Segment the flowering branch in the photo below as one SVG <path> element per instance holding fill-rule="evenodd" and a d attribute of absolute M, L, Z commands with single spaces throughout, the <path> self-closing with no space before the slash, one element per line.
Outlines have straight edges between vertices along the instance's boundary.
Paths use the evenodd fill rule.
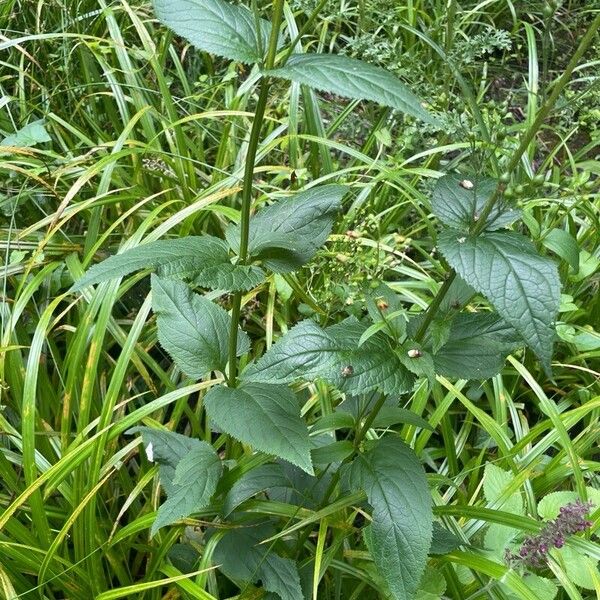
<path fill-rule="evenodd" d="M 586 517 L 594 505 L 589 502 L 584 503 L 578 500 L 561 507 L 559 516 L 544 527 L 539 534 L 525 538 L 518 553 L 514 553 L 507 549 L 505 553 L 505 561 L 512 567 L 520 565 L 529 568 L 541 568 L 546 565 L 548 552 L 553 548 L 563 548 L 566 538 L 574 534 L 584 531 L 589 528 L 592 524 Z"/>

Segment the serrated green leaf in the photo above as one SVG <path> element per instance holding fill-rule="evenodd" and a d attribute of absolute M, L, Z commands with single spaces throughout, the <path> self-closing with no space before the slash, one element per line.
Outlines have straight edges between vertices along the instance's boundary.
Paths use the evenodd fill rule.
<path fill-rule="evenodd" d="M 232 388 L 221 385 L 212 387 L 204 398 L 204 405 L 208 416 L 220 429 L 237 439 L 263 452 L 274 455 L 290 462 L 310 474 L 313 474 L 308 430 L 300 415 L 298 400 L 291 390 L 285 386 L 249 383 L 245 383 L 239 387 Z"/>
<path fill-rule="evenodd" d="M 554 337 L 553 325 L 560 303 L 560 281 L 557 268 L 553 261 L 539 255 L 530 241 L 522 235 L 511 232 L 490 232 L 477 237 L 450 230 L 441 233 L 438 239 L 440 249 L 448 262 L 466 282 L 488 298 L 499 313 L 522 337 L 540 358 L 545 368 L 549 373 Z"/>
<path fill-rule="evenodd" d="M 0 143 L 0 147 L 6 147 L 6 146 L 23 148 L 24 147 L 33 147 L 40 143 L 50 142 L 51 138 L 46 131 L 44 120 L 38 120 L 28 124 L 13 134 L 6 136 Z"/>
<path fill-rule="evenodd" d="M 600 573 L 598 570 L 598 560 L 592 558 L 572 548 L 566 546 L 559 549 L 554 548 L 549 552 L 564 568 L 569 579 L 576 585 L 585 589 L 590 590 L 596 589 L 595 582 L 600 579 Z"/>
<path fill-rule="evenodd" d="M 232 291 L 244 291 L 249 290 L 261 284 L 265 278 L 265 273 L 260 267 L 253 265 L 248 265 L 232 264 L 227 258 L 227 261 L 210 267 L 206 266 L 195 276 L 194 283 L 198 286 L 215 290 Z"/>
<path fill-rule="evenodd" d="M 541 499 L 537 505 L 537 512 L 540 517 L 547 520 L 552 520 L 558 517 L 561 507 L 581 499 L 578 493 L 573 491 L 557 491 L 546 495 Z M 586 489 L 589 501 L 593 503 L 596 508 L 600 507 L 600 490 L 587 486 Z"/>
<path fill-rule="evenodd" d="M 167 500 L 160 506 L 151 529 L 152 536 L 161 528 L 174 523 L 200 510 L 209 504 L 222 472 L 222 464 L 214 449 L 208 443 L 172 432 L 144 427 L 135 427 L 127 433 L 141 433 L 147 456 L 151 461 L 159 463 L 159 476 L 161 484 L 167 494 Z"/>
<path fill-rule="evenodd" d="M 427 567 L 422 577 L 421 583 L 416 595 L 415 600 L 441 600 L 446 590 L 446 580 L 440 571 L 431 567 Z"/>
<path fill-rule="evenodd" d="M 518 491 L 507 495 L 506 490 L 514 480 L 514 474 L 488 462 L 484 470 L 483 487 L 485 499 L 489 504 L 493 504 L 497 509 L 519 515 L 524 514 L 523 501 Z M 494 523 L 489 526 L 485 536 L 484 546 L 491 551 L 497 559 L 501 559 L 508 544 L 518 534 L 520 530 Z"/>
<path fill-rule="evenodd" d="M 265 590 L 278 595 L 281 600 L 305 600 L 296 563 L 289 559 L 278 556 L 268 544 L 260 544 L 264 540 L 271 536 L 273 531 L 269 525 L 257 524 L 246 527 L 238 527 L 229 531 L 220 539 L 215 548 L 213 556 L 214 561 L 225 575 L 235 582 L 261 582 Z"/>
<path fill-rule="evenodd" d="M 227 516 L 241 504 L 259 493 L 264 492 L 272 488 L 281 487 L 290 487 L 291 483 L 280 464 L 276 463 L 261 465 L 244 474 L 240 479 L 236 481 L 227 494 L 223 504 L 223 516 Z"/>
<path fill-rule="evenodd" d="M 334 463 L 340 463 L 354 453 L 354 446 L 350 441 L 344 440 L 340 440 L 315 448 L 311 452 L 312 460 L 315 465 L 324 466 Z"/>
<path fill-rule="evenodd" d="M 558 588 L 552 580 L 527 572 L 523 578 L 523 583 L 532 591 L 536 598 L 547 600 L 553 600 L 556 596 L 558 592 Z M 505 595 L 506 600 L 521 600 L 522 596 L 511 592 L 508 586 L 504 584 L 500 584 L 500 588 Z"/>
<path fill-rule="evenodd" d="M 259 49 L 267 47 L 272 24 L 263 19 L 259 19 L 260 35 L 256 30 L 256 21 L 251 11 L 244 6 L 220 0 L 153 0 L 156 15 L 161 22 L 194 45 L 198 49 L 239 62 L 251 64 L 260 62 L 263 58 Z"/>
<path fill-rule="evenodd" d="M 564 230 L 555 228 L 547 232 L 542 239 L 544 246 L 549 249 L 567 262 L 572 269 L 574 274 L 577 274 L 579 270 L 579 247 L 576 239 L 568 232 Z"/>
<path fill-rule="evenodd" d="M 440 304 L 439 315 L 456 314 L 476 293 L 476 291 L 464 281 L 461 277 L 457 275 L 451 284 L 447 294 L 445 295 Z"/>
<path fill-rule="evenodd" d="M 157 270 L 161 276 L 168 277 L 194 279 L 197 284 L 203 287 L 231 291 L 245 290 L 257 286 L 264 278 L 264 272 L 256 266 L 233 265 L 230 260 L 227 244 L 222 240 L 208 235 L 192 236 L 169 240 L 160 240 L 142 245 L 113 256 L 98 264 L 93 266 L 73 285 L 73 290 L 80 290 L 87 286 L 127 275 L 135 271 L 143 269 Z"/>
<path fill-rule="evenodd" d="M 460 538 L 437 522 L 433 523 L 431 546 L 429 550 L 429 555 L 442 555 L 453 551 L 464 545 L 464 544 Z"/>
<path fill-rule="evenodd" d="M 381 333 L 374 334 L 359 347 L 358 343 L 367 328 L 364 324 L 351 317 L 324 330 L 333 341 L 338 350 L 333 356 L 333 362 L 328 367 L 323 369 L 323 377 L 342 391 L 349 393 L 364 393 L 377 389 L 389 394 L 399 394 L 408 391 L 412 388 L 414 379 L 395 354 L 387 337 Z M 348 367 L 352 369 L 352 373 L 348 373 Z"/>
<path fill-rule="evenodd" d="M 412 385 L 412 377 L 403 366 L 391 348 L 387 337 L 381 334 L 372 335 L 359 349 L 358 342 L 367 327 L 352 317 L 325 330 L 311 321 L 304 321 L 295 326 L 284 336 L 260 359 L 244 371 L 240 377 L 248 381 L 283 384 L 302 378 L 308 380 L 322 378 L 346 392 L 365 392 L 379 388 L 389 393 L 400 393 L 409 390 Z"/>
<path fill-rule="evenodd" d="M 414 452 L 399 439 L 391 436 L 380 439 L 366 452 L 355 459 L 345 474 L 350 488 L 364 491 L 373 510 L 373 519 L 369 543 L 376 566 L 389 587 L 394 600 L 412 600 L 418 588 L 425 568 L 432 535 L 432 518 L 431 497 L 424 470 Z"/>
<path fill-rule="evenodd" d="M 409 339 L 405 344 L 398 352 L 398 356 L 401 363 L 411 372 L 418 376 L 423 376 L 433 380 L 435 376 L 434 364 L 432 355 L 427 351 L 423 349 L 421 345 Z"/>
<path fill-rule="evenodd" d="M 167 279 L 152 275 L 152 307 L 157 316 L 158 338 L 161 345 L 170 355 L 179 368 L 190 378 L 199 379 L 214 370 L 224 372 L 228 359 L 228 343 L 231 319 L 227 311 L 206 298 L 192 292 L 188 285 L 179 281 Z M 247 335 L 240 330 L 238 338 L 238 356 L 249 350 L 249 341 Z"/>
<path fill-rule="evenodd" d="M 467 233 L 478 219 L 487 201 L 493 193 L 497 186 L 497 182 L 492 179 L 477 176 L 467 177 L 455 174 L 448 174 L 438 180 L 432 194 L 432 212 L 444 224 L 457 230 Z M 486 222 L 485 230 L 490 231 L 500 229 L 509 225 L 520 217 L 520 211 L 509 206 L 500 201 L 495 203 L 495 205 Z"/>
<path fill-rule="evenodd" d="M 437 120 L 424 108 L 420 99 L 389 71 L 358 60 L 339 55 L 323 54 L 295 54 L 290 57 L 284 67 L 267 72 L 271 75 L 303 84 L 319 90 L 354 99 L 370 100 L 382 105 L 394 108 L 428 123 L 437 124 Z"/>
<path fill-rule="evenodd" d="M 249 239 L 249 255 L 256 260 L 261 260 L 266 267 L 278 273 L 293 271 L 310 261 L 319 247 L 323 245 L 330 234 L 334 218 L 339 211 L 342 198 L 347 191 L 346 187 L 332 184 L 315 187 L 278 201 L 258 211 L 250 220 Z M 240 226 L 232 226 L 226 230 L 226 237 L 233 251 L 239 252 Z"/>
<path fill-rule="evenodd" d="M 450 326 L 449 339 L 434 356 L 434 361 L 436 373 L 452 378 L 467 379 L 488 379 L 501 371 L 507 355 L 517 347 L 523 343 L 513 328 L 497 315 L 489 313 L 466 313 L 457 315 L 452 321 Z"/>

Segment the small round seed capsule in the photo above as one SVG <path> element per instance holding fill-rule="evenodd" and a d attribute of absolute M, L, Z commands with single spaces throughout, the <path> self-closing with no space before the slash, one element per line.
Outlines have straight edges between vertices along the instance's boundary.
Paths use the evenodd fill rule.
<path fill-rule="evenodd" d="M 343 367 L 341 371 L 341 373 L 342 377 L 346 378 L 352 376 L 354 372 L 354 368 L 350 365 L 346 365 L 348 366 Z"/>
<path fill-rule="evenodd" d="M 468 179 L 464 179 L 459 182 L 460 187 L 467 190 L 472 190 L 474 187 L 474 183 Z"/>

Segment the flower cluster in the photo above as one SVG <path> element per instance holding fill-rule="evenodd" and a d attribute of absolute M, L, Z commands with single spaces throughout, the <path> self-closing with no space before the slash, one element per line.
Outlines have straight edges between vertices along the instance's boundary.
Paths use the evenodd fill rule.
<path fill-rule="evenodd" d="M 593 505 L 590 501 L 585 503 L 578 500 L 561 508 L 559 516 L 554 520 L 549 522 L 537 535 L 527 537 L 523 542 L 517 554 L 507 549 L 505 559 L 510 566 L 521 565 L 530 568 L 540 568 L 545 566 L 548 552 L 553 548 L 562 548 L 567 537 L 576 533 L 584 531 L 593 524 L 586 518 Z"/>

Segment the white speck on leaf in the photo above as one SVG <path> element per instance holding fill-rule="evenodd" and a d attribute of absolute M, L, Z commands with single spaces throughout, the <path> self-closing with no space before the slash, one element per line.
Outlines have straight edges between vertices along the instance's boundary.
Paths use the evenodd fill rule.
<path fill-rule="evenodd" d="M 145 449 L 146 455 L 148 459 L 150 462 L 154 462 L 153 449 L 153 444 L 150 442 L 146 447 Z"/>
<path fill-rule="evenodd" d="M 457 242 L 461 244 L 465 242 L 466 241 L 466 237 L 459 237 L 461 238 L 457 238 Z"/>
<path fill-rule="evenodd" d="M 459 185 L 463 188 L 467 190 L 472 190 L 474 187 L 474 183 L 471 181 L 466 179 L 459 181 Z"/>

